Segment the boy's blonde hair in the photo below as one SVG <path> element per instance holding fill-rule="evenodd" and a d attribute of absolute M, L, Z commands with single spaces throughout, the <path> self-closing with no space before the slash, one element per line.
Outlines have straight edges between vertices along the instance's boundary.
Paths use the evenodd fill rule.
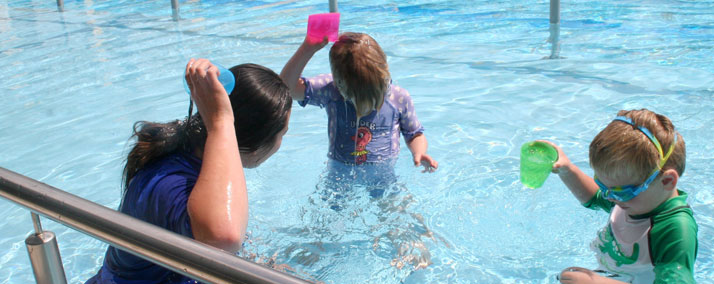
<path fill-rule="evenodd" d="M 332 47 L 329 55 L 331 67 L 335 85 L 345 98 L 354 102 L 358 117 L 368 115 L 372 110 L 381 108 L 384 101 L 384 96 L 389 86 L 390 78 L 386 55 L 374 39 L 367 34 L 347 32 L 342 34 Z"/>
<path fill-rule="evenodd" d="M 589 157 L 592 168 L 597 172 L 605 174 L 613 178 L 620 178 L 634 176 L 643 182 L 659 165 L 661 157 L 654 143 L 641 131 L 629 124 L 621 121 L 613 121 L 594 138 L 589 147 Z M 647 128 L 660 143 L 662 150 L 665 154 L 674 141 L 674 135 L 678 135 L 674 149 L 663 168 L 664 169 L 675 169 L 681 177 L 685 168 L 686 151 L 684 139 L 676 132 L 672 123 L 666 116 L 655 113 L 646 109 L 641 110 L 619 111 L 617 116 L 625 116 L 630 118 L 635 125 Z"/>

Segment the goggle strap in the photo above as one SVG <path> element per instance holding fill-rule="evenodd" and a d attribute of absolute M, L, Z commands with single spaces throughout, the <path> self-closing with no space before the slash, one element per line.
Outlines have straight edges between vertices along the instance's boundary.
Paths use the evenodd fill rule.
<path fill-rule="evenodd" d="M 677 133 L 675 130 L 673 142 L 670 146 L 666 154 L 664 154 L 661 146 L 658 140 L 654 136 L 647 128 L 640 126 L 635 125 L 631 118 L 624 116 L 618 116 L 613 120 L 621 121 L 629 124 L 636 128 L 646 135 L 655 145 L 659 153 L 661 158 L 659 166 L 657 170 L 662 169 L 673 152 L 677 141 Z"/>
<path fill-rule="evenodd" d="M 635 125 L 631 118 L 624 116 L 618 116 L 613 120 L 621 121 L 627 123 L 631 125 L 646 135 L 653 143 L 658 151 L 661 158 L 661 164 L 664 165 L 662 162 L 665 158 L 665 155 L 659 142 L 656 138 L 646 127 Z M 670 152 L 672 148 L 673 147 L 670 147 Z M 676 136 L 675 134 L 675 138 L 676 140 Z"/>
<path fill-rule="evenodd" d="M 677 135 L 678 134 L 675 130 L 674 135 L 673 143 L 670 146 L 666 154 L 662 159 L 659 167 L 660 169 L 663 168 L 671 154 L 672 154 L 674 149 L 677 142 Z"/>
<path fill-rule="evenodd" d="M 659 174 L 659 169 L 653 172 L 643 184 L 648 186 L 641 186 L 638 190 L 633 192 L 633 195 L 636 196 L 640 194 L 642 192 L 646 190 L 650 183 L 651 183 L 656 179 Z"/>
<path fill-rule="evenodd" d="M 618 116 L 613 120 L 621 121 L 631 125 L 646 135 L 653 143 L 657 149 L 660 155 L 660 157 L 664 157 L 664 152 L 663 154 L 662 148 L 659 142 L 653 134 L 646 128 L 641 126 L 635 125 L 631 118 L 624 116 Z"/>

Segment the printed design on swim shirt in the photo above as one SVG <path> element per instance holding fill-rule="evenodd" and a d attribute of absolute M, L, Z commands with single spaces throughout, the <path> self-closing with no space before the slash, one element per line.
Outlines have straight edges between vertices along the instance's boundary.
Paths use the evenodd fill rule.
<path fill-rule="evenodd" d="M 324 74 L 315 77 L 303 78 L 305 85 L 305 99 L 298 102 L 302 106 L 311 105 L 318 106 L 326 110 L 328 121 L 327 131 L 329 142 L 327 154 L 329 158 L 348 164 L 355 165 L 359 163 L 363 165 L 377 163 L 390 163 L 398 158 L 400 150 L 400 137 L 407 143 L 417 136 L 423 133 L 424 129 L 418 119 L 414 109 L 414 105 L 408 91 L 396 85 L 390 84 L 385 94 L 383 105 L 380 109 L 358 118 L 353 103 L 345 100 L 335 85 L 331 74 Z M 366 127 L 372 139 L 364 143 L 365 149 L 356 149 L 355 145 L 359 137 L 354 137 L 361 127 Z M 368 152 L 356 153 L 361 151 Z"/>
<path fill-rule="evenodd" d="M 363 163 L 367 160 L 367 154 L 370 152 L 365 149 L 367 145 L 372 139 L 372 134 L 368 127 L 362 126 L 358 128 L 356 135 L 351 137 L 354 142 L 355 140 L 355 151 L 349 154 L 356 157 L 355 164 L 359 165 Z"/>
<path fill-rule="evenodd" d="M 631 283 L 653 283 L 655 278 L 654 269 L 649 253 L 649 247 L 648 232 L 651 227 L 650 220 L 646 218 L 642 219 L 632 219 L 620 206 L 613 206 L 608 224 L 598 231 L 597 235 L 591 244 L 591 248 L 596 254 L 596 258 L 599 265 L 598 269 L 618 274 L 618 280 Z"/>
<path fill-rule="evenodd" d="M 638 259 L 639 255 L 639 244 L 637 243 L 634 244 L 632 254 L 628 256 L 622 252 L 620 246 L 615 239 L 612 233 L 611 227 L 607 225 L 607 230 L 601 230 L 598 236 L 600 242 L 597 246 L 599 250 L 603 253 L 607 254 L 611 259 L 615 261 L 615 264 L 618 268 L 624 264 L 629 265 L 636 263 Z"/>
<path fill-rule="evenodd" d="M 692 211 L 687 204 L 687 193 L 677 189 L 678 196 L 669 199 L 650 212 L 643 215 L 631 216 L 622 208 L 604 198 L 599 191 L 590 201 L 582 205 L 588 208 L 595 209 L 602 209 L 610 213 L 608 224 L 600 230 L 591 244 L 591 249 L 595 252 L 597 261 L 599 265 L 598 269 L 621 275 L 618 280 L 635 284 L 668 283 L 695 283 L 692 272 L 697 252 L 697 226 L 692 215 Z"/>

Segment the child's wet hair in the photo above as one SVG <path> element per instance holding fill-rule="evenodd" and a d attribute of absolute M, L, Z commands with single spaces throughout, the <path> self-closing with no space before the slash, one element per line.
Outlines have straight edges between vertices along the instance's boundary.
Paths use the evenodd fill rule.
<path fill-rule="evenodd" d="M 388 89 L 391 77 L 389 73 L 386 55 L 378 44 L 371 36 L 361 33 L 346 32 L 340 35 L 339 39 L 335 42 L 330 51 L 330 62 L 335 85 L 343 96 L 348 100 L 352 100 L 356 107 L 358 116 L 368 115 L 373 109 L 379 109 L 383 103 L 385 93 Z"/>
<path fill-rule="evenodd" d="M 643 182 L 659 165 L 661 157 L 654 143 L 642 132 L 632 125 L 619 121 L 613 121 L 596 136 L 591 143 L 589 149 L 590 164 L 595 171 L 616 178 L 630 176 L 635 176 Z M 676 144 L 672 153 L 662 169 L 675 169 L 681 177 L 685 168 L 686 152 L 684 139 L 675 129 L 670 119 L 663 115 L 657 114 L 646 109 L 628 111 L 624 110 L 618 111 L 618 116 L 630 117 L 635 125 L 647 128 L 660 143 L 662 150 L 665 154 L 674 141 L 674 135 L 678 135 Z"/>

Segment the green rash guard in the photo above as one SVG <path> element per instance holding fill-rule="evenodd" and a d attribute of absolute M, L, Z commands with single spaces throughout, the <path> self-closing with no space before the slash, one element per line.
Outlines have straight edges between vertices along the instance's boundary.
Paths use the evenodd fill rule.
<path fill-rule="evenodd" d="M 598 232 L 598 236 L 591 244 L 591 248 L 596 254 L 599 265 L 599 269 L 618 274 L 618 278 L 631 283 L 695 283 L 693 276 L 693 269 L 698 247 L 697 238 L 698 229 L 693 216 L 693 212 L 686 202 L 687 194 L 682 191 L 678 190 L 679 196 L 670 199 L 645 215 L 629 216 L 622 208 L 602 197 L 599 191 L 594 197 L 583 205 L 591 209 L 602 209 L 610 213 L 608 225 Z"/>

